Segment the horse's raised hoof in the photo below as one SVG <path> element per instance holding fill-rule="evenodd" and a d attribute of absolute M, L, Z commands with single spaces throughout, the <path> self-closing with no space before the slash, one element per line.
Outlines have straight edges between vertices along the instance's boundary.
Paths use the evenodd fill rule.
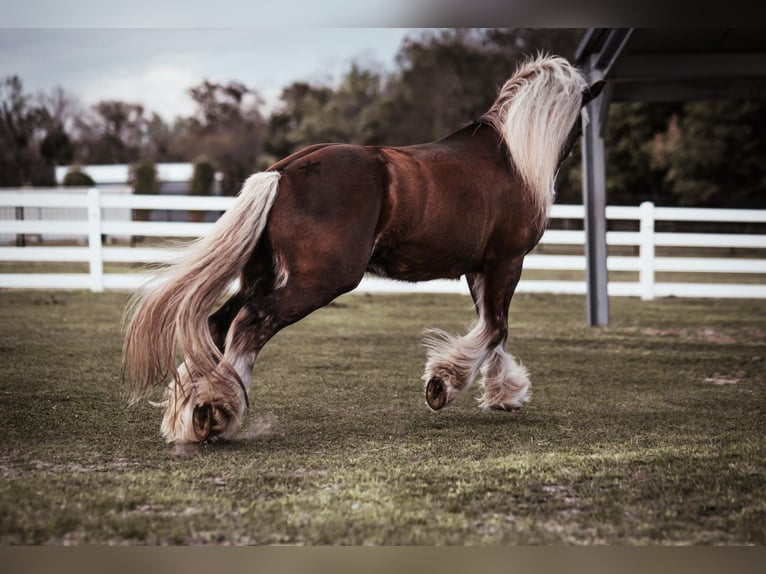
<path fill-rule="evenodd" d="M 193 429 L 195 437 L 198 442 L 205 442 L 210 436 L 212 430 L 214 417 L 213 408 L 210 404 L 205 403 L 200 405 L 195 406 L 193 413 Z"/>
<path fill-rule="evenodd" d="M 428 383 L 426 389 L 426 400 L 428 405 L 432 410 L 437 411 L 444 407 L 447 401 L 447 394 L 446 389 L 441 379 L 434 377 Z"/>

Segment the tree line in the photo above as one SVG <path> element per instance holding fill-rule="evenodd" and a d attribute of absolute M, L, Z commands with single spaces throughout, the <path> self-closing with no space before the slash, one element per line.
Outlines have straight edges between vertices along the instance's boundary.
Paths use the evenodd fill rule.
<path fill-rule="evenodd" d="M 121 163 L 132 164 L 176 161 L 209 162 L 222 174 L 221 190 L 233 196 L 248 175 L 309 144 L 334 141 L 370 145 L 405 145 L 438 139 L 484 113 L 520 60 L 539 51 L 559 54 L 572 60 L 584 29 L 452 29 L 421 32 L 405 39 L 399 49 L 394 72 L 385 72 L 373 65 L 351 64 L 336 86 L 298 81 L 284 88 L 277 107 L 268 114 L 257 89 L 235 80 L 224 83 L 205 81 L 187 90 L 195 105 L 194 114 L 168 122 L 138 102 L 102 101 L 86 109 L 62 87 L 37 96 L 27 93 L 19 75 L 0 79 L 0 186 L 53 185 L 55 165 Z M 609 111 L 606 136 L 608 203 L 631 205 L 651 198 L 656 204 L 764 208 L 766 182 L 766 104 L 759 100 L 671 103 L 613 103 Z M 558 174 L 557 189 L 560 203 L 581 202 L 580 159 L 578 146 Z"/>

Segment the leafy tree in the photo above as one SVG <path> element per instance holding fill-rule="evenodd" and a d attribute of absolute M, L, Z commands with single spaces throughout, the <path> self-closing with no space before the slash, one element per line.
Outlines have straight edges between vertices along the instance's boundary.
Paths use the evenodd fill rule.
<path fill-rule="evenodd" d="M 45 129 L 49 119 L 46 109 L 35 104 L 30 96 L 24 92 L 22 80 L 17 76 L 9 76 L 0 83 L 0 185 L 7 186 L 36 185 L 51 185 L 53 178 L 52 167 L 47 165 L 40 153 L 40 142 L 46 135 Z"/>
<path fill-rule="evenodd" d="M 329 141 L 320 132 L 315 129 L 321 111 L 332 97 L 334 92 L 329 88 L 321 86 L 313 86 L 305 82 L 296 82 L 283 89 L 280 99 L 282 104 L 281 108 L 272 113 L 267 128 L 264 149 L 269 156 L 269 163 L 273 162 L 286 156 L 300 148 L 313 143 L 321 143 L 317 138 L 321 135 L 321 141 Z"/>
<path fill-rule="evenodd" d="M 90 187 L 95 186 L 95 182 L 90 175 L 82 171 L 79 166 L 75 166 L 68 170 L 63 179 L 62 184 L 65 187 Z"/>
<path fill-rule="evenodd" d="M 137 195 L 155 195 L 159 193 L 159 183 L 157 167 L 152 161 L 141 161 L 131 165 L 130 176 L 130 182 L 133 187 L 133 193 Z"/>
<path fill-rule="evenodd" d="M 252 108 L 246 107 L 245 102 L 249 95 L 259 101 L 257 94 L 240 82 L 232 81 L 226 84 L 218 84 L 205 80 L 199 85 L 189 89 L 189 93 L 198 106 L 196 117 L 202 129 L 210 131 L 219 131 L 224 128 L 236 126 Z"/>
<path fill-rule="evenodd" d="M 221 188 L 225 195 L 236 195 L 244 180 L 256 169 L 258 158 L 262 150 L 265 121 L 260 111 L 263 102 L 255 91 L 238 82 L 219 84 L 206 81 L 188 91 L 198 106 L 195 115 L 176 124 L 177 134 L 170 148 L 172 152 L 188 158 L 206 155 L 215 162 L 222 174 Z"/>
<path fill-rule="evenodd" d="M 146 121 L 145 128 L 145 139 L 141 148 L 140 157 L 147 159 L 152 159 L 158 162 L 176 162 L 188 160 L 184 156 L 174 151 L 173 144 L 176 134 L 175 130 L 169 125 L 157 113 L 152 113 L 150 118 Z"/>
<path fill-rule="evenodd" d="M 336 86 L 295 82 L 283 90 L 280 107 L 266 120 L 261 113 L 263 104 L 256 91 L 239 82 L 218 83 L 206 80 L 188 90 L 196 105 L 195 113 L 170 125 L 135 102 L 103 101 L 84 112 L 62 88 L 33 97 L 26 93 L 18 75 L 0 81 L 0 185 L 51 184 L 54 165 L 62 163 L 134 163 L 138 161 L 187 161 L 205 154 L 223 174 L 222 192 L 235 195 L 248 175 L 309 144 L 336 141 L 375 145 L 403 145 L 439 139 L 485 112 L 520 60 L 538 52 L 556 53 L 571 60 L 584 31 L 576 29 L 431 29 L 407 38 L 399 48 L 396 71 L 387 74 L 370 65 L 352 64 Z M 620 103 L 610 106 L 606 136 L 608 202 L 614 204 L 635 204 L 647 198 L 663 205 L 706 205 L 763 207 L 766 177 L 763 159 L 766 151 L 766 105 L 763 101 L 664 103 Z M 581 202 L 580 149 L 577 145 L 571 157 L 563 163 L 557 182 L 558 202 Z"/>
<path fill-rule="evenodd" d="M 766 204 L 766 140 L 762 137 L 766 130 L 766 101 L 723 101 L 687 102 L 680 112 L 672 116 L 665 132 L 656 136 L 651 145 L 653 165 L 666 171 L 663 182 L 681 205 L 764 208 Z"/>
<path fill-rule="evenodd" d="M 635 205 L 649 199 L 658 205 L 672 206 L 677 204 L 676 198 L 669 190 L 665 181 L 666 167 L 656 161 L 656 142 L 666 130 L 669 117 L 683 105 L 675 103 L 614 102 L 610 106 L 606 124 L 605 143 L 605 158 L 607 203 L 611 205 Z M 562 173 L 557 183 L 558 203 L 579 203 L 583 201 L 582 192 L 581 145 L 574 148 L 571 158 L 562 165 Z"/>
<path fill-rule="evenodd" d="M 675 201 L 664 183 L 665 170 L 652 160 L 652 141 L 666 129 L 668 118 L 680 104 L 638 103 L 613 103 L 610 107 L 605 138 L 608 203 L 617 205 L 636 204 L 642 201 L 649 200 L 661 205 L 674 205 Z"/>
<path fill-rule="evenodd" d="M 139 161 L 132 165 L 130 171 L 130 181 L 135 195 L 155 195 L 159 193 L 160 184 L 156 165 L 150 161 Z M 132 218 L 136 221 L 149 221 L 151 210 L 143 209 L 134 209 Z"/>
<path fill-rule="evenodd" d="M 377 102 L 380 92 L 381 79 L 379 75 L 369 70 L 363 70 L 356 64 L 352 64 L 351 68 L 337 89 L 318 111 L 315 121 L 305 121 L 298 131 L 297 137 L 307 143 L 311 141 L 336 141 L 352 143 L 366 143 L 364 119 L 366 111 Z"/>
<path fill-rule="evenodd" d="M 423 32 L 419 37 L 406 38 L 397 56 L 398 73 L 389 78 L 376 105 L 367 111 L 365 118 L 368 141 L 390 145 L 400 145 L 435 140 L 483 114 L 492 104 L 499 89 L 512 73 L 521 59 L 538 51 L 554 52 L 566 56 L 573 54 L 581 33 L 576 30 L 547 31 L 516 29 L 455 29 Z"/>
<path fill-rule="evenodd" d="M 144 114 L 144 109 L 141 104 L 112 100 L 103 100 L 91 107 L 91 113 L 78 118 L 77 127 L 80 134 L 81 161 L 88 164 L 133 163 L 140 159 L 142 147 L 146 142 L 147 120 Z"/>
<path fill-rule="evenodd" d="M 271 115 L 265 149 L 270 155 L 269 160 L 273 161 L 301 148 L 315 143 L 334 142 L 365 144 L 374 142 L 366 121 L 367 115 L 377 102 L 381 89 L 381 76 L 373 71 L 363 69 L 353 63 L 350 69 L 336 89 L 299 82 L 289 85 L 282 93 L 282 108 Z"/>
<path fill-rule="evenodd" d="M 215 181 L 215 167 L 212 161 L 204 156 L 200 156 L 194 163 L 193 173 L 189 189 L 189 194 L 196 196 L 204 196 L 212 194 Z"/>
<path fill-rule="evenodd" d="M 52 166 L 70 163 L 74 157 L 74 145 L 62 124 L 54 124 L 50 128 L 40 143 L 39 152 L 46 164 Z"/>
<path fill-rule="evenodd" d="M 192 178 L 190 182 L 189 191 L 189 195 L 196 196 L 207 196 L 212 194 L 215 181 L 216 170 L 212 161 L 205 156 L 201 156 L 195 160 Z M 205 212 L 197 210 L 191 210 L 189 213 L 189 220 L 195 222 L 200 222 L 204 220 Z"/>
<path fill-rule="evenodd" d="M 486 111 L 497 91 L 497 86 L 489 83 L 494 81 L 485 73 L 489 66 L 489 59 L 484 57 L 478 37 L 469 31 L 451 30 L 425 34 L 420 39 L 406 39 L 398 54 L 397 61 L 400 70 L 399 75 L 390 82 L 380 110 L 371 114 L 376 126 L 384 128 L 379 136 L 385 145 L 403 145 L 435 140 L 445 135 Z"/>

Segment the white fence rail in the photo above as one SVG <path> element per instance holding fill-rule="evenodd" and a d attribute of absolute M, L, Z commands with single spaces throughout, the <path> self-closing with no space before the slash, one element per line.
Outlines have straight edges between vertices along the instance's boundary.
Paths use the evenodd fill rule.
<path fill-rule="evenodd" d="M 172 249 L 105 245 L 101 236 L 197 237 L 208 231 L 212 223 L 130 221 L 131 209 L 225 211 L 235 199 L 228 197 L 145 196 L 108 193 L 96 188 L 85 191 L 0 191 L 0 237 L 14 237 L 20 234 L 67 237 L 77 240 L 81 245 L 53 246 L 0 247 L 0 262 L 88 262 L 89 273 L 0 273 L 0 288 L 84 288 L 99 292 L 105 289 L 135 289 L 151 276 L 145 273 L 104 273 L 104 262 L 150 263 L 167 261 L 175 255 Z M 746 283 L 656 281 L 656 274 L 663 272 L 703 274 L 766 274 L 766 259 L 749 256 L 708 256 L 721 248 L 735 248 L 740 252 L 766 249 L 766 234 L 678 233 L 655 232 L 655 221 L 693 222 L 766 223 L 766 210 L 743 210 L 664 208 L 646 202 L 639 207 L 610 206 L 606 208 L 607 220 L 638 221 L 637 231 L 607 231 L 607 245 L 612 246 L 632 246 L 636 254 L 632 256 L 608 256 L 607 270 L 633 272 L 639 281 L 609 281 L 608 294 L 615 296 L 636 296 L 646 299 L 668 296 L 766 298 L 766 282 Z M 585 255 L 558 255 L 541 253 L 549 250 L 549 246 L 584 246 L 585 231 L 550 229 L 543 236 L 540 249 L 527 256 L 524 270 L 585 271 Z M 412 284 L 366 276 L 357 290 L 371 292 L 435 292 L 468 293 L 465 282 L 442 280 Z M 518 292 L 585 293 L 585 281 L 529 280 L 522 278 Z M 80 215 L 76 220 L 49 219 L 44 217 L 19 220 L 14 218 L 18 208 L 77 208 Z M 551 213 L 551 219 L 583 220 L 583 206 L 555 205 Z M 704 248 L 705 257 L 656 256 L 657 247 Z"/>

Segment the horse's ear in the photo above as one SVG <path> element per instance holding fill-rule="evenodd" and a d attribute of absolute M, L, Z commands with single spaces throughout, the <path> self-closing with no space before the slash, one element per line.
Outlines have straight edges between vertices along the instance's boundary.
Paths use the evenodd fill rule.
<path fill-rule="evenodd" d="M 599 96 L 607 81 L 602 80 L 598 80 L 588 88 L 583 91 L 582 98 L 582 105 L 584 106 Z"/>

